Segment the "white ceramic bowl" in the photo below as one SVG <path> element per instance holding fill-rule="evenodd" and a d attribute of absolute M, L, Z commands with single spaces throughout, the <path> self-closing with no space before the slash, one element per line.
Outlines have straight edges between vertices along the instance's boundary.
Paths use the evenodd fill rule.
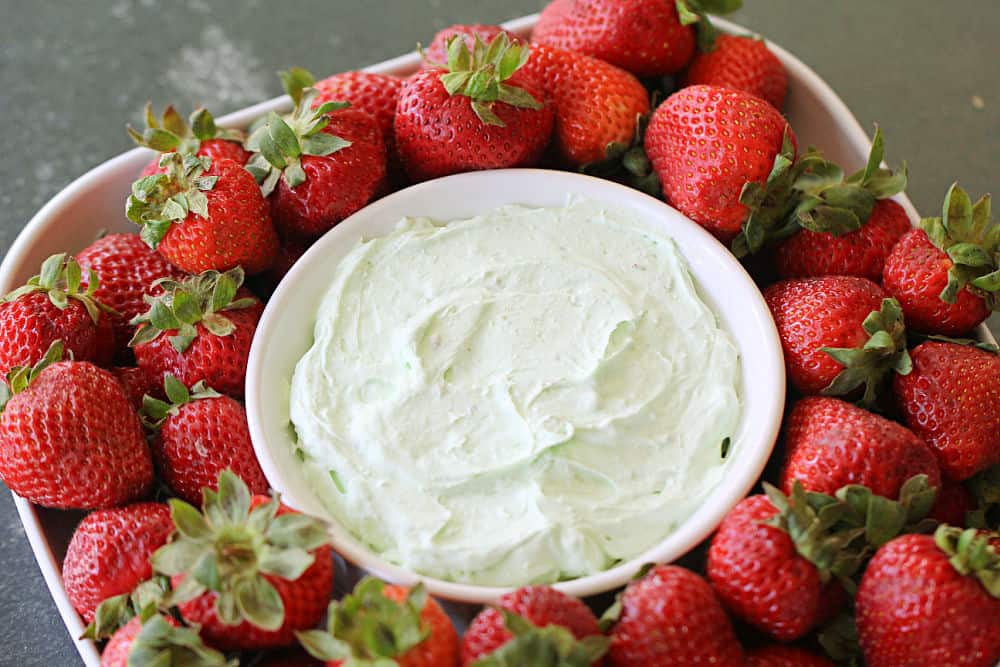
<path fill-rule="evenodd" d="M 271 485 L 291 507 L 321 517 L 330 518 L 303 478 L 288 426 L 288 387 L 296 364 L 311 346 L 317 309 L 327 291 L 340 260 L 364 238 L 369 239 L 390 232 L 404 216 L 424 216 L 441 221 L 473 217 L 509 203 L 545 208 L 564 206 L 569 195 L 590 198 L 617 210 L 633 212 L 639 221 L 673 238 L 687 261 L 700 293 L 735 339 L 741 355 L 742 381 L 740 389 L 742 412 L 724 477 L 696 510 L 659 544 L 633 559 L 601 573 L 559 583 L 557 587 L 575 596 L 590 596 L 624 585 L 645 562 L 669 562 L 682 556 L 710 534 L 725 515 L 750 490 L 762 472 L 778 435 L 785 400 L 785 375 L 779 338 L 767 307 L 754 282 L 728 250 L 703 229 L 663 202 L 621 185 L 580 174 L 534 169 L 514 169 L 460 174 L 420 184 L 395 193 L 359 211 L 322 237 L 291 269 L 269 301 L 255 335 L 247 370 L 246 405 L 255 452 Z M 372 553 L 335 521 L 331 523 L 331 538 L 335 549 L 351 562 L 390 581 L 409 584 L 421 579 L 431 593 L 458 602 L 491 603 L 509 589 L 461 584 L 421 576 L 391 564 Z"/>

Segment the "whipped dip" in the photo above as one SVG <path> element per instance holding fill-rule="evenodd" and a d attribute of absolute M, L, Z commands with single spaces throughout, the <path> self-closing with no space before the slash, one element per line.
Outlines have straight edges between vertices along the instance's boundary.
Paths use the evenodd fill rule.
<path fill-rule="evenodd" d="M 734 341 L 699 295 L 683 258 L 671 238 L 619 211 L 588 200 L 572 200 L 563 208 L 541 209 L 507 206 L 474 218 L 443 223 L 421 218 L 404 219 L 391 234 L 362 242 L 341 261 L 326 296 L 317 308 L 313 345 L 296 366 L 290 391 L 290 411 L 303 473 L 332 518 L 385 560 L 428 576 L 477 585 L 512 586 L 550 582 L 597 573 L 654 547 L 699 506 L 724 473 L 723 441 L 734 434 L 740 415 L 740 361 Z"/>

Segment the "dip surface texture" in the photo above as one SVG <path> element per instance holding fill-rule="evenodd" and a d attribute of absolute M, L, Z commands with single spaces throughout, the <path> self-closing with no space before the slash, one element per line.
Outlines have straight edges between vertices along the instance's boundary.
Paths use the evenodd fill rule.
<path fill-rule="evenodd" d="M 602 571 L 657 544 L 698 507 L 723 474 L 722 441 L 735 433 L 740 414 L 738 353 L 734 343 L 699 297 L 683 258 L 669 237 L 592 201 L 576 200 L 557 210 L 508 206 L 479 217 L 442 224 L 425 219 L 407 219 L 391 234 L 364 242 L 343 259 L 316 316 L 314 344 L 297 365 L 291 387 L 290 410 L 307 479 L 333 518 L 384 559 L 428 576 L 481 585 L 514 586 L 577 577 Z"/>

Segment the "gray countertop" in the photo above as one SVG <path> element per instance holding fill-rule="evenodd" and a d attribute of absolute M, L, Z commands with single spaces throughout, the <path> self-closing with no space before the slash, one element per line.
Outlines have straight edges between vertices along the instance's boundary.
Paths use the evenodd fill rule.
<path fill-rule="evenodd" d="M 320 75 L 370 64 L 407 51 L 448 23 L 497 22 L 539 10 L 541 0 L 494 0 L 490 3 L 465 0 L 302 0 L 283 4 L 256 0 L 79 0 L 73 3 L 0 0 L 0 113 L 4 154 L 0 165 L 0 252 L 4 254 L 23 225 L 46 200 L 84 171 L 131 146 L 123 128 L 126 123 L 141 124 L 141 106 L 150 98 L 159 107 L 171 100 L 184 109 L 204 103 L 219 115 L 280 93 L 275 71 L 299 64 Z M 750 6 L 733 18 L 798 55 L 835 88 L 867 129 L 880 122 L 886 135 L 889 161 L 908 160 L 911 175 L 910 196 L 924 215 L 938 210 L 947 186 L 957 179 L 976 197 L 1000 180 L 1000 86 L 994 70 L 1000 59 L 1000 3 L 977 0 L 882 0 L 878 2 L 807 0 L 746 0 Z M 41 578 L 8 493 L 0 495 L 0 641 L 0 665 L 37 666 L 76 665 L 80 662 Z"/>

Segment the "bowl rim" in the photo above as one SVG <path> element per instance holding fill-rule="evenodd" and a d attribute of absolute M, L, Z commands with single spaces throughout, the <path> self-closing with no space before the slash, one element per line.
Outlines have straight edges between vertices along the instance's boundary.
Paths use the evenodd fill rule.
<path fill-rule="evenodd" d="M 284 310 L 294 291 L 321 264 L 329 268 L 332 254 L 338 263 L 359 237 L 370 238 L 385 232 L 365 233 L 374 220 L 377 224 L 384 212 L 435 193 L 458 192 L 468 198 L 478 187 L 519 193 L 509 182 L 523 181 L 556 193 L 589 196 L 600 202 L 641 213 L 653 210 L 673 226 L 663 233 L 675 239 L 682 250 L 697 243 L 701 253 L 716 263 L 720 279 L 740 281 L 726 286 L 741 297 L 715 303 L 713 309 L 723 321 L 737 318 L 748 325 L 744 332 L 727 327 L 741 351 L 741 415 L 737 431 L 744 437 L 718 484 L 706 494 L 699 508 L 675 527 L 664 539 L 638 556 L 600 572 L 553 584 L 559 591 L 578 597 L 588 597 L 623 586 L 648 562 L 672 562 L 690 551 L 712 533 L 729 510 L 748 494 L 762 474 L 777 439 L 785 406 L 785 369 L 778 332 L 760 290 L 738 260 L 708 232 L 664 202 L 626 186 L 582 174 L 542 169 L 504 169 L 456 174 L 414 185 L 384 197 L 347 218 L 314 243 L 290 270 L 270 298 L 256 330 L 247 367 L 245 398 L 251 437 L 257 458 L 269 482 L 291 508 L 302 509 L 301 494 L 312 493 L 285 480 L 270 447 L 281 444 L 269 442 L 266 403 L 268 394 L 274 400 L 284 379 L 271 370 L 266 350 L 276 343 L 277 332 L 288 319 Z M 494 602 L 512 587 L 466 584 L 423 575 L 389 562 L 369 550 L 334 519 L 325 517 L 330 525 L 331 547 L 354 565 L 391 582 L 410 586 L 421 580 L 431 594 L 453 601 L 481 604 Z M 753 377 L 754 385 L 762 385 L 765 396 L 746 391 L 749 385 L 746 353 L 751 347 L 770 377 Z M 512 194 L 509 204 L 523 203 Z M 272 433 L 285 429 L 272 424 Z M 659 226 L 660 221 L 645 223 Z"/>

